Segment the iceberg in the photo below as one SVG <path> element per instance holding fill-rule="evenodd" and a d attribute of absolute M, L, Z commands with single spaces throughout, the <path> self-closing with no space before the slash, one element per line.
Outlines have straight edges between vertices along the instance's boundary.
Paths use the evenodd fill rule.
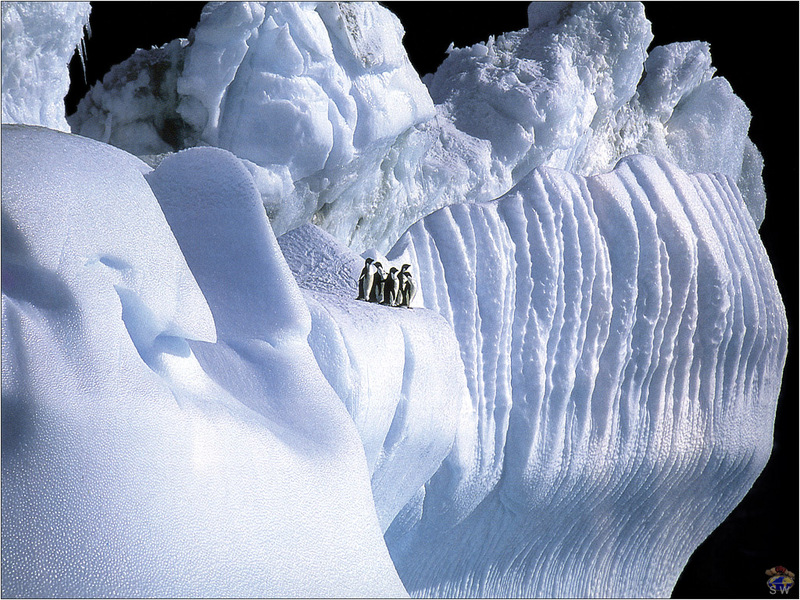
<path fill-rule="evenodd" d="M 526 28 L 450 51 L 438 70 L 420 79 L 406 56 L 400 20 L 377 3 L 211 2 L 188 38 L 136 52 L 91 89 L 64 127 L 62 103 L 67 62 L 88 23 L 86 4 L 3 2 L 2 254 L 2 595 L 10 597 L 359 597 L 668 596 L 691 554 L 744 497 L 769 458 L 790 326 L 759 231 L 765 203 L 761 155 L 747 135 L 751 112 L 713 68 L 709 44 L 685 41 L 648 49 L 653 34 L 641 3 L 531 3 Z M 357 278 L 366 257 L 412 270 L 418 292 L 410 309 L 357 300 Z"/>

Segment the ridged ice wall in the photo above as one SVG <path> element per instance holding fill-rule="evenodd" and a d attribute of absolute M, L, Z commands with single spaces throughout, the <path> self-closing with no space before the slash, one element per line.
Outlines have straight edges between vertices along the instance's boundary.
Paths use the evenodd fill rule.
<path fill-rule="evenodd" d="M 418 301 L 451 321 L 460 345 L 473 407 L 462 411 L 454 449 L 424 489 L 397 517 L 386 535 L 392 557 L 410 594 L 424 596 L 668 596 L 691 553 L 740 501 L 765 465 L 771 451 L 773 423 L 787 343 L 786 318 L 771 267 L 752 220 L 732 180 L 721 175 L 688 175 L 666 162 L 639 156 L 623 159 L 611 173 L 585 178 L 554 169 L 540 168 L 496 202 L 446 207 L 412 226 L 387 257 L 415 265 L 420 284 Z"/>

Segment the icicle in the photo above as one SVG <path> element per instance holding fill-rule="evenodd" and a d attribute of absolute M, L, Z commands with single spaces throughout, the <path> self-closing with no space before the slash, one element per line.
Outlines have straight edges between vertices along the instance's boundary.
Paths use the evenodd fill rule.
<path fill-rule="evenodd" d="M 83 28 L 85 34 L 81 38 L 77 47 L 77 50 L 81 60 L 82 72 L 83 72 L 84 82 L 88 84 L 88 77 L 86 67 L 86 39 L 91 37 L 91 27 L 88 19 Z"/>

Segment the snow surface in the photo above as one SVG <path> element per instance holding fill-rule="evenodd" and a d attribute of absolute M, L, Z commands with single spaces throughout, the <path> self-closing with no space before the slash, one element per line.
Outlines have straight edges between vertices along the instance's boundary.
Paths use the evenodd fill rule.
<path fill-rule="evenodd" d="M 82 54 L 84 32 L 89 26 L 90 2 L 26 2 L 4 1 L 0 7 L 2 20 L 2 122 L 38 125 L 69 132 L 70 128 L 66 120 L 64 100 L 70 85 L 69 64 L 77 48 Z"/>
<path fill-rule="evenodd" d="M 701 42 L 676 43 L 646 51 L 653 37 L 641 3 L 531 3 L 527 28 L 465 48 L 451 48 L 445 62 L 421 84 L 401 45 L 402 27 L 389 11 L 372 3 L 319 4 L 210 2 L 190 39 L 173 42 L 169 47 L 138 52 L 91 90 L 70 120 L 74 132 L 110 142 L 136 154 L 160 154 L 168 150 L 208 144 L 228 149 L 241 158 L 252 172 L 277 235 L 312 221 L 358 252 L 373 247 L 386 252 L 410 224 L 439 208 L 456 203 L 489 201 L 503 194 L 538 166 L 552 166 L 587 176 L 610 171 L 622 156 L 646 154 L 669 160 L 688 172 L 718 172 L 734 178 L 757 225 L 763 220 L 765 199 L 761 156 L 747 136 L 751 114 L 723 78 L 713 78 L 709 45 Z"/>
<path fill-rule="evenodd" d="M 446 320 L 432 310 L 389 307 L 357 300 L 357 277 L 365 263 L 362 258 L 313 225 L 308 225 L 282 235 L 278 240 L 284 255 L 302 289 L 311 314 L 312 326 L 308 340 L 320 367 L 346 407 L 361 435 L 371 475 L 376 508 L 382 527 L 386 529 L 402 507 L 417 493 L 439 467 L 453 444 L 460 408 L 468 404 L 469 395 L 455 335 Z M 390 263 L 383 263 L 387 272 L 392 267 Z"/>
<path fill-rule="evenodd" d="M 196 149 L 172 157 L 147 176 L 162 203 L 167 221 L 142 174 L 150 170 L 140 161 L 108 145 L 42 128 L 3 126 L 2 559 L 4 596 L 245 596 L 405 596 L 387 552 L 373 505 L 363 447 L 352 420 L 320 371 L 305 338 L 312 326 L 308 310 L 275 241 L 249 174 L 235 157 L 219 149 Z"/>
<path fill-rule="evenodd" d="M 418 265 L 421 302 L 450 321 L 460 344 L 472 406 L 461 413 L 454 449 L 418 496 L 403 510 L 387 532 L 387 542 L 400 575 L 411 595 L 455 597 L 467 596 L 580 597 L 668 596 L 691 553 L 743 498 L 770 456 L 775 409 L 787 347 L 787 322 L 772 270 L 756 229 L 732 180 L 722 175 L 688 175 L 666 161 L 640 156 L 623 159 L 611 173 L 588 178 L 541 167 L 496 202 L 447 207 L 414 224 L 387 255 L 390 260 Z"/>

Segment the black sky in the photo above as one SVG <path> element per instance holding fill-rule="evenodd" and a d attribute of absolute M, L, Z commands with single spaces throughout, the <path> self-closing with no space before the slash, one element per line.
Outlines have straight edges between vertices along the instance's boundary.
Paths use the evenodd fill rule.
<path fill-rule="evenodd" d="M 779 564 L 800 574 L 798 559 L 798 388 L 797 384 L 798 228 L 798 97 L 798 2 L 645 2 L 645 11 L 653 26 L 654 46 L 678 41 L 707 40 L 718 76 L 725 76 L 753 113 L 750 136 L 765 157 L 764 178 L 768 197 L 767 216 L 760 233 L 771 259 L 785 303 L 790 327 L 790 348 L 776 420 L 775 442 L 772 459 L 748 495 L 729 517 L 696 551 L 674 589 L 674 597 L 719 598 L 769 598 L 764 571 Z M 527 2 L 382 2 L 399 17 L 406 31 L 404 42 L 413 65 L 422 74 L 433 71 L 444 58 L 447 45 L 466 46 L 527 25 Z M 87 71 L 89 84 L 101 79 L 108 69 L 131 55 L 136 48 L 163 44 L 177 37 L 186 37 L 199 18 L 203 3 L 187 2 L 94 2 L 91 20 L 92 37 L 87 41 Z M 72 64 L 74 86 L 66 101 L 69 114 L 86 91 L 79 60 Z M 797 598 L 798 584 L 787 597 Z"/>

